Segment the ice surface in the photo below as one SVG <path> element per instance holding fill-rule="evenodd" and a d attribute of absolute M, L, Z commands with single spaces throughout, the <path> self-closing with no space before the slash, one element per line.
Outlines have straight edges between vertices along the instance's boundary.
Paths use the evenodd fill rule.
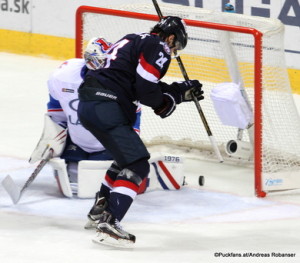
<path fill-rule="evenodd" d="M 0 185 L 0 262 L 7 263 L 76 263 L 103 262 L 107 263 L 162 262 L 198 263 L 203 262 L 269 262 L 300 262 L 300 191 L 292 191 L 273 194 L 263 199 L 255 198 L 253 187 L 253 171 L 248 168 L 235 167 L 225 164 L 219 164 L 197 160 L 188 160 L 186 167 L 187 185 L 181 191 L 153 191 L 137 197 L 123 222 L 124 228 L 138 237 L 135 248 L 128 250 L 105 247 L 92 243 L 93 231 L 83 230 L 86 219 L 86 215 L 93 203 L 92 199 L 65 198 L 60 195 L 50 167 L 46 166 L 25 193 L 18 204 L 14 205 L 5 191 Z M 46 83 L 49 74 L 61 61 L 4 53 L 0 53 L 0 114 L 1 118 L 0 141 L 0 182 L 9 173 L 18 185 L 22 186 L 36 167 L 27 161 L 42 132 L 43 118 L 48 98 Z M 204 186 L 197 185 L 198 175 L 204 175 L 206 182 Z M 296 253 L 295 257 L 280 257 L 277 253 Z M 238 257 L 248 252 L 256 254 L 248 257 Z M 295 96 L 298 108 L 300 110 L 300 96 Z M 271 257 L 263 257 L 258 253 L 264 253 Z"/>

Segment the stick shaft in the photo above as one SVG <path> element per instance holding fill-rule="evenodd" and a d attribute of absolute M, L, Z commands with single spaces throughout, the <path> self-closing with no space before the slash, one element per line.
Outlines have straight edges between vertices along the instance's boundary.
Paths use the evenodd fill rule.
<path fill-rule="evenodd" d="M 207 121 L 200 104 L 196 97 L 195 97 L 193 93 L 192 92 L 192 97 L 197 109 L 204 126 L 207 132 L 208 136 L 213 136 Z M 180 68 L 181 72 L 184 77 L 184 78 L 186 81 L 190 79 L 189 78 L 184 66 L 184 65 L 180 57 L 181 56 L 177 56 L 177 52 L 175 50 L 175 53 L 176 59 Z M 218 156 L 221 156 L 219 153 Z"/>
<path fill-rule="evenodd" d="M 23 193 L 29 186 L 34 180 L 43 168 L 46 165 L 50 158 L 45 159 L 41 160 L 41 161 L 35 169 L 31 175 L 27 180 L 22 188 L 21 187 L 20 194 L 20 198 Z"/>
<path fill-rule="evenodd" d="M 152 0 L 157 13 L 160 19 L 164 18 L 163 17 L 162 13 L 156 0 Z"/>
<path fill-rule="evenodd" d="M 50 149 L 48 156 L 44 159 L 40 161 L 40 162 L 33 172 L 27 180 L 21 189 L 20 189 L 9 175 L 2 181 L 2 184 L 4 188 L 8 193 L 15 204 L 20 200 L 22 196 L 25 191 L 35 179 L 40 172 L 50 159 L 51 159 L 53 155 L 53 151 L 54 150 Z"/>

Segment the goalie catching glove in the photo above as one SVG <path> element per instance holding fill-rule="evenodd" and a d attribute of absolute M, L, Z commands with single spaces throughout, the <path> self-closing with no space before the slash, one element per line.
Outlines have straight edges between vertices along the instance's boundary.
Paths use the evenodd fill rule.
<path fill-rule="evenodd" d="M 176 104 L 180 104 L 182 102 L 188 102 L 193 100 L 194 95 L 198 101 L 204 99 L 202 88 L 202 84 L 197 80 L 187 80 L 189 81 L 178 82 L 174 82 L 170 85 L 162 82 L 158 83 L 161 87 L 163 94 L 163 103 L 158 107 L 154 109 L 155 114 L 159 115 L 161 118 L 165 118 L 169 116 L 173 113 L 176 108 Z"/>

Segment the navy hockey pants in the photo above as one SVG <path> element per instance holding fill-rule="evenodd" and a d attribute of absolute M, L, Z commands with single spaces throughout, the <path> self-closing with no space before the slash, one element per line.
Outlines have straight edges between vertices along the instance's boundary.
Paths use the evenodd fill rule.
<path fill-rule="evenodd" d="M 121 169 L 129 167 L 133 164 L 141 160 L 147 160 L 151 157 L 138 134 L 134 130 L 119 105 L 116 101 L 105 100 L 103 101 L 80 101 L 78 108 L 78 116 L 82 125 L 92 133 L 111 154 Z M 149 171 L 149 166 L 144 169 Z M 141 177 L 145 177 L 142 174 Z"/>

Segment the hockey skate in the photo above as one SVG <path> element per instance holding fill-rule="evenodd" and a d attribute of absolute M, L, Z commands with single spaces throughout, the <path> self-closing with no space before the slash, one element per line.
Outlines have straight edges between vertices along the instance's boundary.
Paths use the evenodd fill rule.
<path fill-rule="evenodd" d="M 94 229 L 96 228 L 102 213 L 106 208 L 108 204 L 104 196 L 101 195 L 99 191 L 98 193 L 97 191 L 94 204 L 87 216 L 88 217 L 88 221 L 84 227 L 86 229 Z"/>
<path fill-rule="evenodd" d="M 99 218 L 99 223 L 97 226 L 97 231 L 96 235 L 93 239 L 93 242 L 110 246 L 126 248 L 132 248 L 133 244 L 134 244 L 136 239 L 135 236 L 123 230 L 121 226 L 120 227 L 120 222 L 109 213 L 105 211 L 101 214 L 100 220 Z"/>

